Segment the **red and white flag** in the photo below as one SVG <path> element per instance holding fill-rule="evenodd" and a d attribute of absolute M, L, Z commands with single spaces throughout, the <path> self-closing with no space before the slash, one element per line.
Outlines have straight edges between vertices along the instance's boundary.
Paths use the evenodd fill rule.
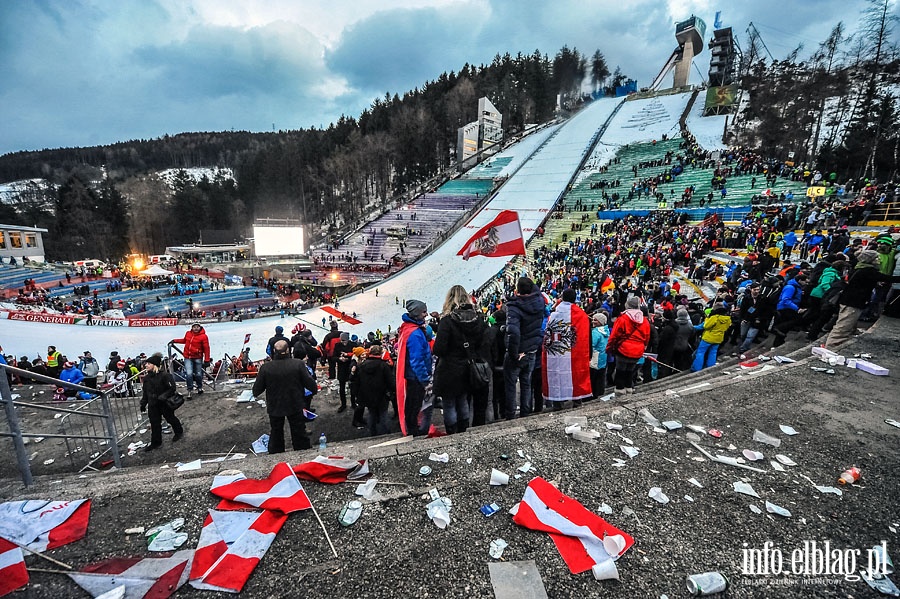
<path fill-rule="evenodd" d="M 526 255 L 524 239 L 517 212 L 509 210 L 503 210 L 492 221 L 483 227 L 471 237 L 456 255 L 462 255 L 464 260 L 468 260 L 472 256 L 482 255 L 483 256 L 494 257 L 516 255 Z"/>
<path fill-rule="evenodd" d="M 4 596 L 26 585 L 29 580 L 29 576 L 26 567 L 22 550 L 17 546 L 6 539 L 0 538 L 0 596 Z"/>
<path fill-rule="evenodd" d="M 300 482 L 289 465 L 283 462 L 276 465 L 266 479 L 248 479 L 240 472 L 230 475 L 217 475 L 214 479 L 211 490 L 213 494 L 225 500 L 243 505 L 235 507 L 252 507 L 278 511 L 286 514 L 311 508 L 311 504 Z M 226 503 L 219 508 L 230 509 L 235 508 Z"/>
<path fill-rule="evenodd" d="M 363 479 L 370 474 L 366 460 L 356 460 L 348 459 L 338 456 L 327 457 L 318 455 L 314 460 L 308 461 L 294 466 L 293 470 L 299 478 L 306 480 L 315 480 L 322 483 L 335 484 Z"/>
<path fill-rule="evenodd" d="M 288 517 L 284 514 L 268 510 L 261 512 L 246 512 L 210 510 L 203 527 L 190 571 L 190 585 L 199 589 L 240 593 Z"/>
<path fill-rule="evenodd" d="M 561 302 L 548 318 L 541 354 L 542 366 L 542 393 L 545 401 L 558 401 L 577 400 L 592 397 L 592 390 L 590 382 L 591 332 L 589 318 L 579 306 L 568 302 Z"/>
<path fill-rule="evenodd" d="M 246 334 L 245 333 L 244 345 L 245 345 L 250 342 L 251 335 L 250 333 Z"/>
<path fill-rule="evenodd" d="M 66 573 L 94 598 L 124 586 L 124 599 L 166 599 L 177 591 L 188 579 L 194 550 L 183 550 L 163 558 L 113 558 L 89 565 L 83 568 L 81 572 L 72 572 Z"/>
<path fill-rule="evenodd" d="M 537 477 L 529 482 L 523 498 L 513 519 L 515 523 L 526 528 L 549 533 L 563 559 L 574 575 L 589 570 L 599 563 L 618 558 L 633 545 L 634 539 L 626 533 L 616 528 L 597 515 L 588 510 L 576 500 L 565 495 L 544 479 Z M 615 536 L 620 534 L 624 542 L 616 555 L 611 555 L 603 542 L 604 538 Z"/>
<path fill-rule="evenodd" d="M 57 501 L 31 500 L 7 502 L 0 504 L 0 536 L 36 552 L 41 552 L 67 544 L 83 538 L 86 533 L 90 515 L 90 500 L 83 499 L 72 501 Z"/>

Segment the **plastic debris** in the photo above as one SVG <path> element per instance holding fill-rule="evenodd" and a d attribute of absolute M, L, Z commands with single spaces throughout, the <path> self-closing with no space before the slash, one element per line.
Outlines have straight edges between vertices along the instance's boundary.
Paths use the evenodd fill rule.
<path fill-rule="evenodd" d="M 653 499 L 659 503 L 664 505 L 669 503 L 669 498 L 665 494 L 660 487 L 652 487 L 648 493 L 648 497 Z"/>
<path fill-rule="evenodd" d="M 686 494 L 685 496 L 684 494 L 684 499 L 689 502 L 694 502 L 694 500 L 691 496 Z"/>
<path fill-rule="evenodd" d="M 419 470 L 419 474 L 422 476 L 426 476 L 431 475 L 432 471 L 431 467 L 427 466 L 422 466 Z"/>
<path fill-rule="evenodd" d="M 586 416 L 567 415 L 564 419 L 564 425 L 570 425 L 587 426 L 588 422 Z"/>
<path fill-rule="evenodd" d="M 501 471 L 492 468 L 490 478 L 489 484 L 493 486 L 497 486 L 506 485 L 509 483 L 509 475 Z"/>
<path fill-rule="evenodd" d="M 532 466 L 530 462 L 526 462 L 526 463 L 519 467 L 517 470 L 523 473 L 528 473 L 532 468 Z"/>
<path fill-rule="evenodd" d="M 185 520 L 179 517 L 168 522 L 145 531 L 144 536 L 151 537 L 164 530 L 178 531 L 184 526 Z"/>
<path fill-rule="evenodd" d="M 692 432 L 688 432 L 685 436 L 688 440 L 696 442 L 700 442 L 701 438 L 698 434 Z"/>
<path fill-rule="evenodd" d="M 743 482 L 739 481 L 733 483 L 733 487 L 735 492 L 751 496 L 757 498 L 761 498 L 755 490 L 754 490 L 750 484 Z"/>
<path fill-rule="evenodd" d="M 241 392 L 236 399 L 236 403 L 245 403 L 253 401 L 255 399 L 253 395 L 252 390 L 246 389 Z"/>
<path fill-rule="evenodd" d="M 494 559 L 500 559 L 506 547 L 508 547 L 508 543 L 502 538 L 498 538 L 490 542 L 489 555 Z"/>
<path fill-rule="evenodd" d="M 426 511 L 428 518 L 432 520 L 439 529 L 445 529 L 451 522 L 449 512 L 452 508 L 452 502 L 449 498 L 443 497 L 439 497 L 426 505 Z"/>
<path fill-rule="evenodd" d="M 600 433 L 594 430 L 584 431 L 579 429 L 572 434 L 573 439 L 578 440 L 582 442 L 593 444 L 597 444 Z"/>
<path fill-rule="evenodd" d="M 786 466 L 796 466 L 797 464 L 792 459 L 785 455 L 781 454 L 776 454 L 776 460 L 782 464 Z"/>
<path fill-rule="evenodd" d="M 710 430 L 706 431 L 709 435 L 714 437 L 715 438 L 720 438 L 723 436 L 723 432 L 721 430 L 715 429 L 708 429 Z"/>
<path fill-rule="evenodd" d="M 666 430 L 671 431 L 680 429 L 683 427 L 682 423 L 676 420 L 666 421 L 662 422 L 662 425 Z"/>
<path fill-rule="evenodd" d="M 642 408 L 638 413 L 643 419 L 647 424 L 653 427 L 660 427 L 661 423 L 647 408 Z"/>
<path fill-rule="evenodd" d="M 691 478 L 687 481 L 691 484 L 697 487 L 698 488 L 704 488 L 704 486 L 695 478 Z"/>
<path fill-rule="evenodd" d="M 759 515 L 763 513 L 763 511 L 758 506 L 754 504 L 750 504 L 749 507 L 750 511 L 751 511 L 755 514 Z"/>
<path fill-rule="evenodd" d="M 831 486 L 825 486 L 815 485 L 815 488 L 820 492 L 824 494 L 834 494 L 842 497 L 842 491 L 838 488 Z"/>
<path fill-rule="evenodd" d="M 703 434 L 707 433 L 707 431 L 706 427 L 700 425 L 696 425 L 690 424 L 686 427 L 696 433 Z"/>
<path fill-rule="evenodd" d="M 570 435 L 574 434 L 577 431 L 581 431 L 581 425 L 579 424 L 573 424 L 566 426 L 564 430 L 565 434 Z"/>
<path fill-rule="evenodd" d="M 886 575 L 879 578 L 872 577 L 866 571 L 862 570 L 859 573 L 863 579 L 871 588 L 884 595 L 898 597 L 900 597 L 900 590 Z"/>
<path fill-rule="evenodd" d="M 627 466 L 627 462 L 623 460 L 618 458 L 614 458 L 613 461 L 612 466 L 617 468 L 621 468 Z"/>
<path fill-rule="evenodd" d="M 252 443 L 251 448 L 255 454 L 259 454 L 268 453 L 269 434 L 262 434 L 257 440 Z"/>
<path fill-rule="evenodd" d="M 351 500 L 344 505 L 340 511 L 338 517 L 338 521 L 342 526 L 347 527 L 355 523 L 361 515 L 363 508 L 363 504 L 357 500 Z"/>
<path fill-rule="evenodd" d="M 439 454 L 431 452 L 428 459 L 431 461 L 443 463 L 449 463 L 449 453 L 445 453 Z"/>
<path fill-rule="evenodd" d="M 633 447 L 624 445 L 620 445 L 620 450 L 624 453 L 630 458 L 636 457 L 640 452 L 638 448 Z"/>
<path fill-rule="evenodd" d="M 900 428 L 900 421 L 899 421 L 892 419 L 885 419 L 884 422 L 889 425 L 898 428 Z"/>
<path fill-rule="evenodd" d="M 43 441 L 44 439 L 44 437 L 35 437 L 33 440 L 34 443 L 39 443 Z"/>
<path fill-rule="evenodd" d="M 886 542 L 882 542 L 881 544 L 873 546 L 872 548 L 868 553 L 873 559 L 873 570 L 876 574 L 889 575 L 894 573 L 894 565 L 890 557 L 887 553 Z"/>
<path fill-rule="evenodd" d="M 764 455 L 760 452 L 748 449 L 742 450 L 742 454 L 748 461 L 758 461 L 763 459 Z"/>
<path fill-rule="evenodd" d="M 53 458 L 49 458 L 51 459 L 44 460 L 43 465 L 49 465 L 53 464 L 55 460 Z"/>
<path fill-rule="evenodd" d="M 200 459 L 198 459 L 185 463 L 180 464 L 176 467 L 178 472 L 184 472 L 189 471 L 198 470 L 202 468 L 202 463 Z"/>
<path fill-rule="evenodd" d="M 126 529 L 124 532 L 129 535 L 132 534 L 144 534 L 145 532 L 145 527 L 141 526 L 137 527 L 135 527 Z"/>
<path fill-rule="evenodd" d="M 780 364 L 794 363 L 797 361 L 796 360 L 789 358 L 785 356 L 776 355 L 774 358 L 775 361 Z"/>
<path fill-rule="evenodd" d="M 358 485 L 355 491 L 355 494 L 363 497 L 364 499 L 371 500 L 375 498 L 377 494 L 375 488 L 378 482 L 377 478 L 372 478 L 364 483 Z"/>
<path fill-rule="evenodd" d="M 786 472 L 785 468 L 781 465 L 781 463 L 776 460 L 770 460 L 770 463 L 773 469 L 779 472 Z"/>
<path fill-rule="evenodd" d="M 185 543 L 188 538 L 188 534 L 169 529 L 164 529 L 152 536 L 148 547 L 148 551 L 161 552 L 173 551 Z"/>
<path fill-rule="evenodd" d="M 605 502 L 600 505 L 600 506 L 598 511 L 603 514 L 607 515 L 611 515 L 613 512 L 613 508 Z"/>
<path fill-rule="evenodd" d="M 619 580 L 619 576 L 618 569 L 614 560 L 612 559 L 608 559 L 596 563 L 591 569 L 595 580 Z"/>
<path fill-rule="evenodd" d="M 780 506 L 771 503 L 767 501 L 765 503 L 766 511 L 783 517 L 790 518 L 792 515 L 790 511 Z"/>
<path fill-rule="evenodd" d="M 819 372 L 831 375 L 835 374 L 835 372 L 833 368 L 832 368 L 810 367 L 812 371 Z"/>
<path fill-rule="evenodd" d="M 792 427 L 788 425 L 779 425 L 780 430 L 785 434 L 791 436 L 799 434 L 797 430 Z"/>
<path fill-rule="evenodd" d="M 622 430 L 622 425 L 613 423 L 605 422 L 605 427 L 606 425 L 607 430 Z M 900 426 L 900 423 L 898 423 L 898 426 Z"/>
<path fill-rule="evenodd" d="M 781 440 L 777 438 L 773 437 L 762 432 L 755 428 L 752 438 L 755 441 L 770 445 L 777 448 L 781 446 Z"/>

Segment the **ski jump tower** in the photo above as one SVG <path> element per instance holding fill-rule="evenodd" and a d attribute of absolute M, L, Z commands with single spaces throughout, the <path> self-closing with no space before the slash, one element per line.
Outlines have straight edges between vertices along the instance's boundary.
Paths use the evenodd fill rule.
<path fill-rule="evenodd" d="M 706 25 L 703 20 L 692 15 L 689 19 L 676 24 L 675 36 L 679 45 L 672 53 L 650 86 L 650 90 L 658 90 L 666 76 L 674 67 L 674 75 L 673 88 L 687 87 L 693 58 L 703 50 Z"/>

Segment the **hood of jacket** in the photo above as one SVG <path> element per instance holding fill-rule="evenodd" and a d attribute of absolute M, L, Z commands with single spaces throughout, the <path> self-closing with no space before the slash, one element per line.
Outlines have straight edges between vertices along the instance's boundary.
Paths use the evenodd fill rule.
<path fill-rule="evenodd" d="M 645 319 L 643 312 L 639 309 L 627 309 L 622 312 L 622 315 L 627 317 L 637 324 L 641 324 Z"/>
<path fill-rule="evenodd" d="M 480 330 L 483 322 L 478 313 L 472 305 L 461 306 L 457 309 L 452 311 L 446 318 L 450 318 L 450 320 L 458 329 L 468 336 Z"/>
<path fill-rule="evenodd" d="M 526 315 L 543 314 L 545 306 L 544 298 L 537 286 L 533 292 L 525 295 L 516 295 L 507 302 L 508 305 L 513 304 Z"/>

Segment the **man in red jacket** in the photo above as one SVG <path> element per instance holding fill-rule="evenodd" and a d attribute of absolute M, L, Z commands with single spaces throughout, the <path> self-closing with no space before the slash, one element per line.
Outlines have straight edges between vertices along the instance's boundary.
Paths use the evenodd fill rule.
<path fill-rule="evenodd" d="M 203 369 L 211 364 L 209 340 L 203 327 L 198 323 L 193 323 L 190 330 L 186 332 L 183 338 L 171 340 L 171 344 L 180 343 L 184 344 L 183 352 L 185 367 L 185 375 L 188 394 L 188 398 L 191 398 L 194 385 L 196 383 L 198 395 L 202 394 Z"/>

